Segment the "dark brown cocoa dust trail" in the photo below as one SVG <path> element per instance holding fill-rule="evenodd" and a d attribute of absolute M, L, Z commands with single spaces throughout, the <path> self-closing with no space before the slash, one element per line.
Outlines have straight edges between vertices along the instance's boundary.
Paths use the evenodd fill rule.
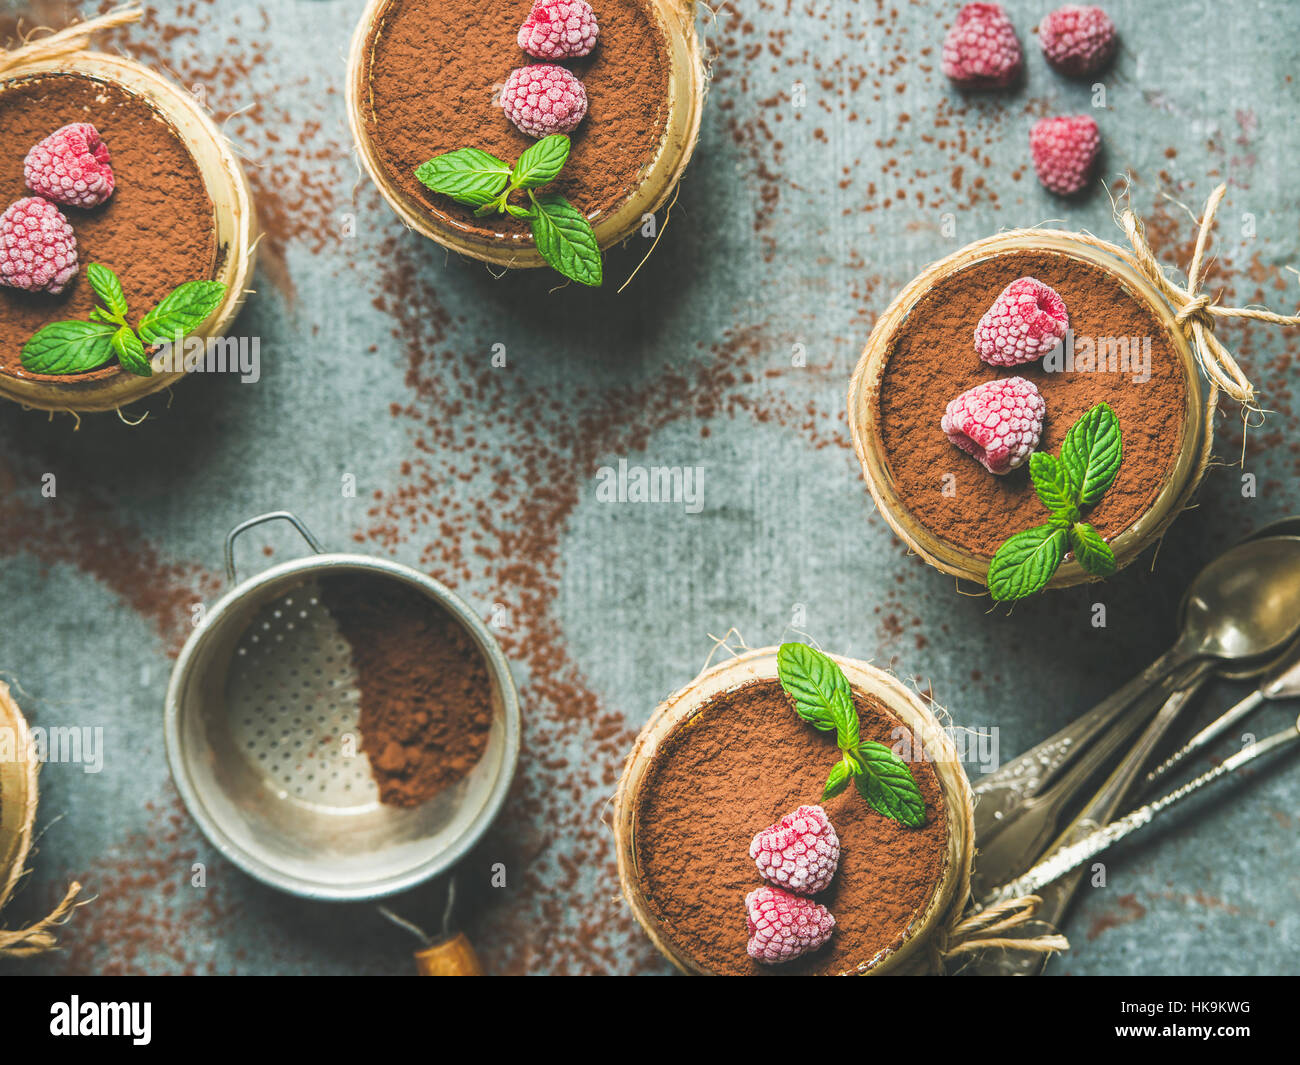
<path fill-rule="evenodd" d="M 29 193 L 23 178 L 23 161 L 28 150 L 61 126 L 79 121 L 94 124 L 109 149 L 117 187 L 106 204 L 89 210 L 61 206 L 77 237 L 80 272 L 59 296 L 26 293 L 0 286 L 0 373 L 20 369 L 21 348 L 34 333 L 54 320 L 86 319 L 96 302 L 84 270 L 92 261 L 113 269 L 121 279 L 134 323 L 180 283 L 213 277 L 217 255 L 214 210 L 196 163 L 187 146 L 146 100 L 115 86 L 86 76 L 59 74 L 17 79 L 0 90 L 0 210 Z M 50 379 L 67 381 L 103 378 L 126 372 L 115 364 L 92 373 Z"/>
<path fill-rule="evenodd" d="M 817 952 L 780 966 L 761 966 L 748 957 L 745 894 L 764 884 L 747 852 L 753 836 L 802 804 L 819 802 L 828 770 L 837 759 L 835 740 L 799 720 L 777 681 L 758 681 L 718 696 L 666 737 L 645 777 L 636 805 L 636 856 L 649 906 L 674 944 L 714 974 L 816 974 L 848 971 L 898 942 L 916 915 L 926 907 L 947 865 L 948 825 L 939 779 L 928 761 L 910 762 L 926 803 L 927 821 L 921 828 L 907 828 L 872 811 L 854 788 L 822 803 L 841 841 L 841 862 L 830 888 L 816 897 L 837 919 L 831 941 Z M 863 739 L 896 745 L 902 724 L 877 698 L 854 692 Z"/>
<path fill-rule="evenodd" d="M 322 598 L 351 648 L 360 693 L 362 750 L 367 754 L 383 803 L 406 807 L 419 805 L 468 775 L 486 750 L 492 719 L 491 685 L 485 661 L 473 640 L 455 618 L 418 591 L 396 580 L 359 575 L 330 577 L 321 581 Z"/>

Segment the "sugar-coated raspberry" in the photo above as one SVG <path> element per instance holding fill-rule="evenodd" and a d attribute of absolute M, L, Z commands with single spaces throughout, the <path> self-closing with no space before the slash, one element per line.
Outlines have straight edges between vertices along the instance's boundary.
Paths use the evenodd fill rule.
<path fill-rule="evenodd" d="M 750 892 L 746 897 L 749 956 L 762 963 L 777 964 L 790 961 L 819 948 L 829 940 L 835 925 L 835 918 L 825 907 L 809 899 L 775 888 L 765 886 Z"/>
<path fill-rule="evenodd" d="M 1100 7 L 1070 4 L 1057 9 L 1044 18 L 1038 28 L 1039 42 L 1045 57 L 1052 66 L 1068 76 L 1079 77 L 1096 73 L 1106 66 L 1114 55 L 1118 41 L 1114 23 Z"/>
<path fill-rule="evenodd" d="M 77 241 L 71 225 L 57 207 L 40 197 L 29 197 L 16 201 L 0 217 L 0 284 L 32 292 L 61 293 L 78 269 Z"/>
<path fill-rule="evenodd" d="M 529 55 L 541 59 L 556 60 L 586 56 L 594 49 L 599 31 L 595 15 L 587 0 L 536 0 L 517 36 L 518 46 Z"/>
<path fill-rule="evenodd" d="M 800 807 L 754 837 L 748 853 L 756 862 L 760 875 L 766 880 L 799 895 L 813 895 L 826 889 L 835 875 L 840 854 L 839 839 L 823 808 L 818 805 Z"/>
<path fill-rule="evenodd" d="M 1092 175 L 1100 149 L 1100 136 L 1097 124 L 1091 116 L 1079 115 L 1064 117 L 1044 118 L 1035 123 L 1030 132 L 1031 153 L 1034 167 L 1040 182 L 1049 190 L 1060 195 L 1072 195 L 1086 187 Z"/>
<path fill-rule="evenodd" d="M 960 87 L 977 89 L 1004 88 L 1018 81 L 1023 65 L 1021 45 L 1010 20 L 1001 6 L 995 3 L 969 3 L 962 8 L 944 41 L 942 51 L 942 67 L 944 74 Z"/>
<path fill-rule="evenodd" d="M 108 200 L 114 190 L 115 180 L 108 149 L 94 126 L 88 123 L 74 123 L 62 127 L 30 149 L 24 161 L 24 179 L 31 190 L 48 200 L 64 205 L 82 208 L 96 207 Z"/>
<path fill-rule="evenodd" d="M 1048 352 L 1064 338 L 1069 326 L 1068 314 L 1063 300 L 1052 288 L 1032 277 L 1021 277 L 1007 286 L 980 320 L 974 334 L 975 348 L 983 361 L 996 366 L 1014 366 L 1034 361 Z"/>
<path fill-rule="evenodd" d="M 582 120 L 587 111 L 587 97 L 582 82 L 564 67 L 548 64 L 535 64 L 515 69 L 509 76 L 501 93 L 501 104 L 510 121 L 525 134 L 539 139 L 551 134 L 572 132 Z"/>
<path fill-rule="evenodd" d="M 1034 384 L 1020 377 L 1009 377 L 986 382 L 964 392 L 949 403 L 941 422 L 942 429 L 952 443 L 973 456 L 992 473 L 1002 475 L 1022 465 L 1036 448 L 1040 439 L 1045 411 L 1044 400 Z"/>

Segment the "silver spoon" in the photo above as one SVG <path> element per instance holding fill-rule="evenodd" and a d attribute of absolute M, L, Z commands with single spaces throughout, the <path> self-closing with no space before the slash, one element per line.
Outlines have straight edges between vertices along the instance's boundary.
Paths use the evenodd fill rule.
<path fill-rule="evenodd" d="M 1151 714 L 1168 696 L 1220 662 L 1241 662 L 1266 656 L 1288 642 L 1300 627 L 1300 537 L 1277 537 L 1238 544 L 1215 559 L 1195 577 L 1187 595 L 1182 630 L 1173 647 L 1126 685 L 1061 731 L 981 780 L 973 789 L 978 800 L 975 812 L 976 842 L 982 853 L 980 879 L 1001 884 L 1029 867 L 1059 827 L 1063 811 L 1080 787 L 1142 726 L 1143 717 L 1128 721 L 1128 711 L 1148 693 L 1158 697 Z M 1004 842 L 1000 849 L 1010 863 L 1002 867 L 990 859 L 992 841 L 1030 812 L 1034 828 Z M 1064 767 L 1077 760 L 1079 764 L 1066 787 L 1046 798 L 1046 790 L 1060 778 Z M 1040 848 L 1030 854 L 1030 842 Z"/>
<path fill-rule="evenodd" d="M 1126 816 L 1091 833 L 1074 843 L 1057 850 L 1022 876 L 998 889 L 981 901 L 984 906 L 1007 899 L 1034 894 L 1148 823 L 1160 812 L 1195 791 L 1257 758 L 1300 739 L 1300 717 L 1294 726 L 1250 745 L 1217 766 L 1162 797 L 1140 807 Z"/>

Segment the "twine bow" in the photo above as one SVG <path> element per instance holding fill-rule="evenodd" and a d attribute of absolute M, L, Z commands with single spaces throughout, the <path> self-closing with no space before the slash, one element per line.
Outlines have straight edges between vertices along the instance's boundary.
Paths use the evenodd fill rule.
<path fill-rule="evenodd" d="M 1263 309 L 1222 307 L 1200 290 L 1205 251 L 1217 210 L 1226 193 L 1227 184 L 1220 184 L 1211 194 L 1205 205 L 1192 258 L 1188 266 L 1186 288 L 1171 280 L 1151 250 L 1142 223 L 1128 206 L 1122 211 L 1118 220 L 1126 235 L 1142 271 L 1176 309 L 1175 320 L 1191 343 L 1198 362 L 1214 386 L 1247 408 L 1257 410 L 1255 389 L 1233 356 L 1215 334 L 1216 319 L 1245 319 L 1286 326 L 1300 326 L 1300 315 L 1285 316 Z"/>
<path fill-rule="evenodd" d="M 944 961 L 983 949 L 1002 948 L 1044 955 L 1069 950 L 1069 943 L 1065 936 L 1055 932 L 1029 937 L 1008 936 L 1003 933 L 1025 926 L 1034 919 L 1042 899 L 1036 894 L 995 903 L 971 914 L 951 927 L 936 934 L 934 948 L 938 961 Z"/>
<path fill-rule="evenodd" d="M 75 901 L 81 890 L 81 885 L 74 881 L 61 901 L 51 914 L 26 929 L 8 931 L 0 929 L 0 958 L 22 958 L 36 956 L 52 950 L 57 944 L 56 929 L 68 921 L 79 904 Z"/>
<path fill-rule="evenodd" d="M 113 29 L 138 21 L 144 13 L 135 0 L 129 2 L 99 17 L 75 23 L 62 30 L 37 38 L 42 29 L 35 29 L 25 36 L 23 45 L 11 51 L 0 50 L 0 74 L 31 62 L 64 57 L 87 49 L 94 34 Z"/>

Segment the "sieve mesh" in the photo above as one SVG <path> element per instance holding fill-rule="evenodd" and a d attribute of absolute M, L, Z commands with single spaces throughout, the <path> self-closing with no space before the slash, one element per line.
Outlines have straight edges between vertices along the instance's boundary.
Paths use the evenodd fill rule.
<path fill-rule="evenodd" d="M 364 755 L 360 754 L 360 693 L 348 645 L 321 599 L 319 585 L 314 579 L 264 603 L 251 619 L 236 645 L 227 679 L 226 713 L 232 742 L 254 773 L 276 794 L 319 806 L 343 808 L 377 804 L 380 795 Z"/>

